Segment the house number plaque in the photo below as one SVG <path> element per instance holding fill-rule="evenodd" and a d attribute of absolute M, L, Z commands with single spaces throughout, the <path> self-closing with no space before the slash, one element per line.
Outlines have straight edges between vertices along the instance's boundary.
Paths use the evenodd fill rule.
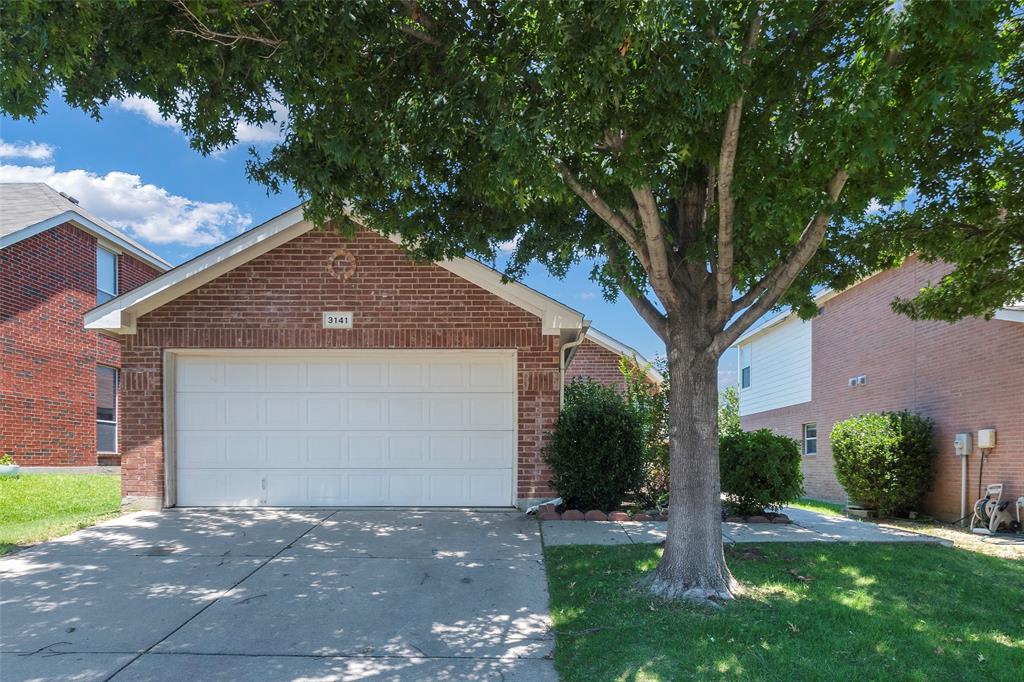
<path fill-rule="evenodd" d="M 351 329 L 353 325 L 353 312 L 323 312 L 323 328 L 330 329 Z"/>

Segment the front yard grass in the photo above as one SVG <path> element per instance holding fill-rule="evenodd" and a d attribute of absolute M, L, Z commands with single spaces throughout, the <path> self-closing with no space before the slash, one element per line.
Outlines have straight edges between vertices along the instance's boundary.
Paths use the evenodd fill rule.
<path fill-rule="evenodd" d="M 120 478 L 116 475 L 84 474 L 24 474 L 17 477 L 0 477 L 0 554 L 11 552 L 19 546 L 60 536 L 118 514 L 120 510 Z"/>
<path fill-rule="evenodd" d="M 837 503 L 814 499 L 815 498 L 801 498 L 794 502 L 787 505 L 795 508 L 832 515 L 845 516 L 846 510 L 845 505 Z"/>
<path fill-rule="evenodd" d="M 747 591 L 743 597 L 720 610 L 661 601 L 637 586 L 639 580 L 656 566 L 662 550 L 652 545 L 547 547 L 545 553 L 556 638 L 555 663 L 564 681 L 730 679 L 761 680 L 1019 680 L 1024 664 L 1024 563 L 940 546 L 903 544 L 746 544 L 726 551 L 730 566 Z"/>

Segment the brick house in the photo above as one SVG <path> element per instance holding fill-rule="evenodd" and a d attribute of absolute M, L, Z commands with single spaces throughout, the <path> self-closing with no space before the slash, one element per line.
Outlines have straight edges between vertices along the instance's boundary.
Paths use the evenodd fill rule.
<path fill-rule="evenodd" d="M 299 206 L 100 306 L 86 314 L 86 327 L 122 339 L 122 487 L 125 501 L 140 506 L 257 505 L 362 506 L 502 506 L 530 504 L 552 495 L 541 449 L 557 418 L 567 368 L 589 324 L 582 314 L 522 284 L 503 282 L 500 273 L 471 258 L 424 264 L 408 257 L 397 241 L 366 230 L 349 239 L 306 222 Z"/>
<path fill-rule="evenodd" d="M 661 383 L 662 376 L 652 367 L 650 362 L 634 349 L 590 326 L 587 331 L 584 340 L 574 351 L 571 357 L 571 363 L 566 369 L 565 380 L 567 384 L 576 379 L 592 379 L 624 391 L 625 381 L 620 366 L 621 359 L 625 358 L 639 368 L 646 368 L 647 380 L 653 384 Z"/>
<path fill-rule="evenodd" d="M 841 502 L 847 499 L 833 472 L 829 435 L 833 424 L 850 416 L 876 411 L 911 410 L 935 420 L 935 483 L 923 509 L 941 519 L 954 520 L 961 516 L 961 463 L 952 446 L 954 434 L 995 428 L 998 442 L 986 457 L 979 481 L 980 454 L 977 449 L 968 457 L 967 510 L 976 498 L 979 484 L 1002 482 L 1013 499 L 1024 491 L 1024 306 L 999 310 L 992 320 L 966 319 L 959 322 L 915 321 L 892 312 L 889 304 L 896 296 L 911 297 L 927 282 L 935 281 L 949 271 L 948 265 L 925 263 L 911 257 L 902 267 L 878 273 L 841 292 L 825 292 L 817 298 L 822 313 L 807 323 L 785 312 L 742 336 L 737 342 L 740 370 L 740 412 L 743 429 L 770 428 L 802 442 L 805 487 L 809 496 Z"/>
<path fill-rule="evenodd" d="M 171 265 L 78 205 L 76 201 L 41 183 L 0 183 L 0 337 L 4 345 L 0 357 L 0 452 L 10 453 L 19 464 L 30 466 L 83 466 L 119 463 L 118 375 L 121 363 L 119 342 L 83 328 L 83 314 L 94 306 L 142 284 L 168 269 Z"/>

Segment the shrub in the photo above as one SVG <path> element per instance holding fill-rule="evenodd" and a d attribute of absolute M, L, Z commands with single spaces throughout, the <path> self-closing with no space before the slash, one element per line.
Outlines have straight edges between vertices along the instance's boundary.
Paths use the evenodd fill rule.
<path fill-rule="evenodd" d="M 720 436 L 732 435 L 741 431 L 741 422 L 739 414 L 739 396 L 738 389 L 734 386 L 725 389 L 721 392 L 718 410 L 718 427 Z"/>
<path fill-rule="evenodd" d="M 933 424 L 931 420 L 907 411 L 864 414 L 835 424 L 830 437 L 836 477 L 853 502 L 861 506 L 877 510 L 884 515 L 891 515 L 914 509 L 930 488 L 933 480 L 932 462 L 933 452 Z"/>
<path fill-rule="evenodd" d="M 669 381 L 664 359 L 660 358 L 643 368 L 624 356 L 620 360 L 620 370 L 624 378 L 627 402 L 637 413 L 641 422 L 643 462 L 642 481 L 634 492 L 635 501 L 640 507 L 647 508 L 659 506 L 668 493 L 669 483 L 668 415 Z M 650 382 L 647 372 L 654 366 L 664 378 L 660 384 L 654 385 Z"/>
<path fill-rule="evenodd" d="M 766 510 L 778 510 L 785 504 L 795 500 L 803 494 L 800 447 L 794 439 L 774 433 L 768 428 L 749 432 L 738 431 L 724 435 L 720 438 L 720 470 L 722 491 L 726 494 L 725 508 L 729 513 L 743 516 L 759 514 Z"/>
<path fill-rule="evenodd" d="M 610 510 L 619 507 L 627 492 L 635 490 L 642 483 L 643 463 L 642 432 L 639 416 L 616 390 L 592 381 L 575 381 L 566 388 L 565 402 L 551 440 L 545 451 L 545 459 L 552 471 L 552 485 L 569 508 Z"/>

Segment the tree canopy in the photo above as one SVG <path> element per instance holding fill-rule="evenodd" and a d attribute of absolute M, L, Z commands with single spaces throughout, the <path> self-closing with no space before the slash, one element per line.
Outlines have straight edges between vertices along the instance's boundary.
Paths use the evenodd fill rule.
<path fill-rule="evenodd" d="M 719 254 L 718 225 L 724 213 L 733 223 L 730 274 L 737 292 L 754 291 L 798 240 L 810 217 L 827 205 L 831 217 L 820 247 L 781 299 L 811 315 L 814 286 L 841 287 L 912 252 L 965 264 L 953 277 L 901 309 L 919 315 L 982 314 L 1022 294 L 1021 237 L 1021 7 L 1015 2 L 700 2 L 365 2 L 160 2 L 50 3 L 4 2 L 0 106 L 11 115 L 31 117 L 43 112 L 48 94 L 59 87 L 67 102 L 99 116 L 104 103 L 131 95 L 152 98 L 163 113 L 179 120 L 197 150 L 207 152 L 233 142 L 236 121 L 270 125 L 281 104 L 287 108 L 284 139 L 269 155 L 253 157 L 249 172 L 272 188 L 292 182 L 317 219 L 340 216 L 349 207 L 379 229 L 403 233 L 428 256 L 470 253 L 493 257 L 497 244 L 518 239 L 512 274 L 534 259 L 560 273 L 583 255 L 611 261 L 595 274 L 609 287 L 646 292 L 649 275 L 601 211 L 659 210 L 672 251 L 703 267 Z M 689 206 L 680 189 L 706 183 L 707 169 L 721 162 L 724 118 L 744 94 L 728 196 L 704 196 L 700 207 Z M 701 228 L 689 234 L 674 218 L 691 209 L 705 213 Z M 833 206 L 826 188 L 839 170 L 850 178 Z M 900 206 L 911 191 L 912 208 L 871 214 L 868 209 Z M 755 41 L 750 36 L 753 16 L 760 22 Z M 595 200 L 581 202 L 575 184 Z"/>

